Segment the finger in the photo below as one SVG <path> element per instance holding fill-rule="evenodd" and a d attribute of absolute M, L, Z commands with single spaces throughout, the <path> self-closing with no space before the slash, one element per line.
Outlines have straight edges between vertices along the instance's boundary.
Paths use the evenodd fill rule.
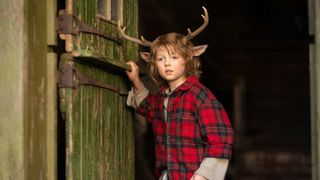
<path fill-rule="evenodd" d="M 137 68 L 135 67 L 133 62 L 127 62 L 126 65 L 127 63 L 130 67 L 125 71 L 131 72 L 135 70 Z"/>
<path fill-rule="evenodd" d="M 127 64 L 132 65 L 130 66 L 138 67 L 136 63 L 132 61 L 128 61 Z"/>
<path fill-rule="evenodd" d="M 127 61 L 126 64 L 130 64 L 134 62 L 133 61 Z"/>
<path fill-rule="evenodd" d="M 125 64 L 127 64 L 131 67 L 131 71 L 134 70 L 139 69 L 139 68 L 136 63 L 135 63 L 131 61 L 130 61 Z"/>
<path fill-rule="evenodd" d="M 128 62 L 125 63 L 132 66 L 134 66 L 136 63 L 132 61 L 128 61 Z"/>
<path fill-rule="evenodd" d="M 126 64 L 130 66 L 129 68 L 130 72 L 133 68 L 133 65 L 131 61 L 127 62 Z"/>
<path fill-rule="evenodd" d="M 131 67 L 133 70 L 137 70 L 138 68 L 138 67 L 134 62 L 131 66 Z"/>

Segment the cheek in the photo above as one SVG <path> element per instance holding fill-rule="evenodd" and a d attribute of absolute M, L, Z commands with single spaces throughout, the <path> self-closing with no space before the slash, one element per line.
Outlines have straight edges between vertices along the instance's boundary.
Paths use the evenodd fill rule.
<path fill-rule="evenodd" d="M 162 62 L 157 62 L 156 61 L 155 66 L 157 69 L 160 69 L 164 66 L 160 63 Z"/>
<path fill-rule="evenodd" d="M 157 73 L 158 74 L 162 74 L 162 66 L 160 66 L 160 65 L 156 63 L 154 67 L 156 69 Z"/>
<path fill-rule="evenodd" d="M 186 69 L 186 63 L 183 61 L 178 64 L 178 66 L 181 68 L 179 69 L 184 69 L 182 70 Z"/>

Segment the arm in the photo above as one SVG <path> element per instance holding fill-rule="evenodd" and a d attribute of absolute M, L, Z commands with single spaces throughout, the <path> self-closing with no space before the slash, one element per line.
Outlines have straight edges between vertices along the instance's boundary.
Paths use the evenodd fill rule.
<path fill-rule="evenodd" d="M 201 133 L 202 138 L 206 144 L 205 151 L 205 157 L 209 157 L 222 158 L 230 159 L 231 155 L 233 140 L 233 132 L 232 127 L 227 114 L 220 102 L 217 100 L 211 92 L 207 91 L 200 91 L 199 94 L 200 100 L 198 104 L 198 117 L 200 125 Z"/>
<path fill-rule="evenodd" d="M 129 93 L 127 99 L 127 105 L 128 105 L 135 108 L 137 113 L 143 116 L 150 122 L 152 121 L 153 114 L 152 113 L 152 105 L 156 98 L 156 96 L 152 95 L 144 85 L 140 79 L 139 76 L 139 69 L 135 62 L 130 61 L 126 63 L 131 66 L 131 71 L 126 71 L 126 73 L 133 84 L 133 88 L 132 89 Z"/>
<path fill-rule="evenodd" d="M 131 66 L 131 71 L 128 71 L 127 69 L 126 73 L 129 79 L 133 84 L 134 89 L 136 89 L 134 90 L 138 92 L 139 91 L 140 91 L 144 89 L 144 86 L 142 82 L 139 77 L 139 68 L 135 62 L 131 61 L 127 62 L 127 64 Z"/>
<path fill-rule="evenodd" d="M 147 96 L 149 93 L 148 88 L 147 90 L 139 77 L 139 68 L 135 62 L 129 61 L 127 64 L 131 66 L 131 71 L 126 71 L 126 73 L 128 77 L 133 84 L 133 88 L 129 92 L 127 99 L 127 105 L 133 107 L 133 108 L 137 108 L 140 104 Z"/>
<path fill-rule="evenodd" d="M 205 153 L 205 157 L 202 162 L 200 166 L 196 172 L 191 180 L 195 180 L 203 178 L 211 180 L 223 180 L 228 166 L 229 160 L 231 156 L 231 148 L 233 141 L 233 131 L 228 117 L 224 109 L 211 92 L 202 91 L 198 94 L 200 94 L 197 105 L 199 122 L 200 122 L 201 132 L 203 138 L 206 143 Z"/>

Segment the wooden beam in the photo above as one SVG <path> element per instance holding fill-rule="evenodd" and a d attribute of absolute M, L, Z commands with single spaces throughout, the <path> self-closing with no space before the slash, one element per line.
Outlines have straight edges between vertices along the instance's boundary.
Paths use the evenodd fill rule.
<path fill-rule="evenodd" d="M 23 15 L 25 10 L 23 0 L 14 1 L 8 0 L 0 0 L 0 17 L 1 21 L 0 32 L 1 36 L 0 41 L 0 95 L 0 155 L 0 179 L 25 179 L 24 156 L 24 109 L 23 102 L 24 98 L 23 94 L 24 88 L 24 68 L 25 60 L 24 58 L 25 30 L 22 25 L 26 23 Z"/>
<path fill-rule="evenodd" d="M 320 180 L 320 144 L 319 142 L 320 138 L 319 134 L 320 126 L 320 73 L 320 16 L 320 0 L 309 0 L 309 19 L 310 25 L 309 29 L 309 34 L 315 36 L 315 43 L 310 45 L 310 74 L 311 84 L 310 88 L 311 92 L 311 126 L 312 148 L 312 180 Z"/>

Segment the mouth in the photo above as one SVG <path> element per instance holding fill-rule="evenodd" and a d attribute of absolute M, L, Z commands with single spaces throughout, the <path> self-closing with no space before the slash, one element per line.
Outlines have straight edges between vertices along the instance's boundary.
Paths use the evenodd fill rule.
<path fill-rule="evenodd" d="M 174 71 L 172 70 L 165 70 L 166 75 L 167 74 L 170 74 Z"/>

